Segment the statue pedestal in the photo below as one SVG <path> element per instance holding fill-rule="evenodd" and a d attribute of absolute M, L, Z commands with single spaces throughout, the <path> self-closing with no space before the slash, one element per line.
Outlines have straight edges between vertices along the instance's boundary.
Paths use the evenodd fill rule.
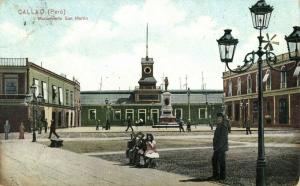
<path fill-rule="evenodd" d="M 176 119 L 172 112 L 173 112 L 172 106 L 171 103 L 171 93 L 166 91 L 162 95 L 162 106 L 160 120 L 160 124 L 167 124 L 165 125 L 177 124 L 176 121 Z"/>

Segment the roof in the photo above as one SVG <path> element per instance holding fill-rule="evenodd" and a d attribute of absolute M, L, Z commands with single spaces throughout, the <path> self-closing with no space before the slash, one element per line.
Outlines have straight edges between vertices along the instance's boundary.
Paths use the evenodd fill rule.
<path fill-rule="evenodd" d="M 105 105 L 105 100 L 107 98 L 111 104 L 138 104 L 133 101 L 134 99 L 134 91 L 116 90 L 117 91 L 112 90 L 108 90 L 106 91 L 82 91 L 81 94 L 81 105 Z M 221 90 L 191 90 L 190 99 L 190 103 L 193 104 L 201 104 L 201 103 L 205 104 L 206 102 L 215 104 L 217 103 L 221 104 L 223 100 L 223 91 Z M 171 98 L 172 104 L 186 104 L 188 101 L 187 91 L 185 90 L 170 90 L 171 94 L 172 92 Z"/>
<path fill-rule="evenodd" d="M 157 83 L 156 79 L 153 77 L 147 77 L 143 79 L 142 78 L 137 82 L 139 83 L 150 84 Z"/>
<path fill-rule="evenodd" d="M 144 63 L 148 63 L 153 64 L 154 63 L 153 58 L 142 58 L 141 61 L 142 65 Z"/>

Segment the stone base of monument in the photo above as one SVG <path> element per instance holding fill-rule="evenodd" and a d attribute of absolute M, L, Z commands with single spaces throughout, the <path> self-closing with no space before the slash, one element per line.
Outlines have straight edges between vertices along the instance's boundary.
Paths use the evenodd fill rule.
<path fill-rule="evenodd" d="M 162 95 L 162 104 L 161 115 L 159 121 L 161 121 L 157 124 L 153 125 L 153 128 L 160 128 L 179 127 L 178 122 L 177 124 L 176 119 L 172 112 L 173 108 L 172 110 L 171 97 L 171 93 L 166 91 Z"/>

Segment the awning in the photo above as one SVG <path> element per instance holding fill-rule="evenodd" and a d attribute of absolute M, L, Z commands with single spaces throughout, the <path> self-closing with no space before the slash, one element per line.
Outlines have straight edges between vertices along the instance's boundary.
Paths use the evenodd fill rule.
<path fill-rule="evenodd" d="M 293 75 L 294 77 L 298 77 L 300 74 L 300 66 L 298 65 L 295 70 Z"/>

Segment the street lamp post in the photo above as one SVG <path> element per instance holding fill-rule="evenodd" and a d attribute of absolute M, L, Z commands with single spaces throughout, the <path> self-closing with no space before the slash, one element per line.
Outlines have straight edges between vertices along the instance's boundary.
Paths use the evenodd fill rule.
<path fill-rule="evenodd" d="M 235 50 L 238 40 L 232 37 L 230 29 L 226 29 L 224 35 L 217 41 L 219 46 L 220 57 L 221 61 L 226 63 L 227 68 L 234 73 L 241 73 L 245 72 L 252 67 L 255 61 L 255 55 L 259 56 L 257 60 L 258 80 L 258 109 L 259 113 L 258 120 L 258 151 L 257 166 L 256 185 L 266 185 L 265 169 L 266 165 L 265 155 L 264 148 L 264 134 L 263 111 L 263 98 L 262 65 L 262 57 L 264 56 L 266 60 L 267 65 L 273 70 L 280 71 L 289 71 L 294 69 L 297 65 L 300 59 L 300 26 L 295 26 L 293 32 L 287 37 L 285 37 L 288 46 L 289 58 L 291 61 L 295 61 L 294 65 L 290 66 L 290 67 L 283 70 L 274 68 L 277 63 L 276 55 L 272 52 L 267 50 L 263 50 L 262 45 L 263 41 L 262 30 L 268 28 L 269 23 L 273 7 L 269 5 L 263 0 L 258 0 L 256 4 L 249 8 L 251 13 L 253 25 L 254 28 L 259 30 L 259 37 L 258 35 L 259 45 L 258 50 L 250 52 L 245 56 L 243 65 L 239 66 L 235 69 L 231 69 L 228 64 L 233 61 Z"/>
<path fill-rule="evenodd" d="M 188 101 L 188 122 L 189 126 L 191 122 L 191 118 L 190 107 L 190 96 L 191 92 L 189 87 L 187 91 Z"/>
<path fill-rule="evenodd" d="M 109 102 L 108 98 L 105 99 L 106 109 L 106 128 L 104 129 L 108 130 L 109 128 L 109 121 L 108 110 L 108 106 Z"/>
<path fill-rule="evenodd" d="M 32 142 L 36 142 L 36 131 L 35 133 L 36 128 L 37 112 L 38 104 L 42 102 L 43 98 L 43 97 L 40 93 L 37 97 L 36 95 L 36 91 L 37 87 L 33 82 L 33 84 L 30 88 L 31 94 L 27 94 L 25 98 L 25 102 L 28 104 L 32 104 L 32 108 L 33 130 L 33 137 Z"/>

